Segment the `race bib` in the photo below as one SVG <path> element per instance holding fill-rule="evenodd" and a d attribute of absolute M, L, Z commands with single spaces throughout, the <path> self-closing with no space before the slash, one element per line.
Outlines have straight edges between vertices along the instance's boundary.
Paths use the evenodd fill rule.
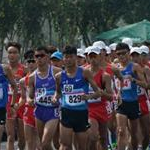
<path fill-rule="evenodd" d="M 123 88 L 121 89 L 126 90 L 132 89 L 131 88 L 131 82 L 129 78 L 124 78 L 123 83 Z"/>
<path fill-rule="evenodd" d="M 46 91 L 46 88 L 40 88 L 36 90 L 36 96 L 35 97 L 36 103 L 44 106 L 52 106 L 53 105 L 52 102 L 52 96 L 54 95 L 48 94 L 48 91 Z"/>
<path fill-rule="evenodd" d="M 81 99 L 81 96 L 84 94 L 82 93 L 80 94 L 66 94 L 65 97 L 66 104 L 70 106 L 79 106 L 85 104 L 85 101 Z"/>
<path fill-rule="evenodd" d="M 115 80 L 115 86 L 117 90 L 120 90 L 121 85 L 120 87 L 120 81 L 117 77 Z"/>
<path fill-rule="evenodd" d="M 3 100 L 3 88 L 1 83 L 0 86 L 0 100 Z"/>

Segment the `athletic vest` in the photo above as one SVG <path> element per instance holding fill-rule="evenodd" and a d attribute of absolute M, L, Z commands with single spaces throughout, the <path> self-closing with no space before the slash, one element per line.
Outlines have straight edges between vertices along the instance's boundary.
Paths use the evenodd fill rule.
<path fill-rule="evenodd" d="M 132 70 L 133 68 L 133 63 L 129 63 L 124 69 L 124 70 L 121 71 L 122 74 L 124 79 L 123 80 L 123 86 L 121 92 L 121 96 L 123 101 L 129 102 L 136 101 L 138 99 L 137 90 L 137 84 L 134 84 L 136 83 L 130 81 L 129 76 L 133 76 L 131 77 L 136 78 L 136 76 L 133 72 Z"/>
<path fill-rule="evenodd" d="M 56 88 L 56 84 L 55 79 L 53 73 L 53 67 L 51 66 L 49 66 L 48 72 L 47 76 L 43 78 L 41 77 L 37 74 L 37 69 L 35 72 L 35 104 L 40 106 L 49 107 L 55 107 L 59 105 L 54 105 L 52 102 L 52 98 L 55 92 Z"/>
<path fill-rule="evenodd" d="M 8 81 L 4 73 L 2 65 L 0 63 L 0 108 L 3 107 L 5 107 L 7 103 L 8 99 Z"/>
<path fill-rule="evenodd" d="M 62 71 L 61 76 L 61 85 L 62 97 L 62 101 L 61 103 L 62 107 L 74 110 L 83 110 L 87 109 L 88 105 L 87 106 L 87 101 L 81 100 L 81 95 L 86 94 L 88 94 L 89 85 L 86 81 L 83 76 L 83 71 L 82 67 L 78 67 L 76 73 L 77 74 L 73 77 L 72 78 L 67 76 L 67 74 L 65 70 Z"/>
<path fill-rule="evenodd" d="M 25 75 L 24 73 L 24 69 L 25 69 L 24 65 L 23 65 L 19 63 L 18 66 L 18 67 L 17 71 L 13 74 L 14 76 L 14 78 L 18 89 L 17 93 L 18 92 L 19 95 L 20 93 L 20 87 L 19 82 L 21 78 Z M 13 94 L 10 84 L 9 87 L 9 93 L 8 91 L 9 95 L 12 95 L 12 92 Z M 10 68 L 11 68 L 11 67 L 10 66 Z"/>

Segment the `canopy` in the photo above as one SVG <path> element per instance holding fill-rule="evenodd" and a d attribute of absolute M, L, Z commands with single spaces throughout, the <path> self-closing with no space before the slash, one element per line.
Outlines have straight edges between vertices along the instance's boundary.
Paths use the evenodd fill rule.
<path fill-rule="evenodd" d="M 98 40 L 110 40 L 116 42 L 121 40 L 126 37 L 128 37 L 132 39 L 134 43 L 139 43 L 150 40 L 150 22 L 147 20 L 143 20 L 143 21 L 136 23 L 132 24 L 117 28 L 118 29 L 115 29 L 105 32 L 102 33 L 95 38 Z"/>

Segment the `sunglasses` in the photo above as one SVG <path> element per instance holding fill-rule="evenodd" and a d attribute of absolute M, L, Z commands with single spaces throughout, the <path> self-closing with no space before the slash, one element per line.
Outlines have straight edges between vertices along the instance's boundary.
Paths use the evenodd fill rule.
<path fill-rule="evenodd" d="M 35 63 L 35 60 L 34 59 L 31 59 L 27 60 L 27 63 Z"/>
<path fill-rule="evenodd" d="M 36 53 L 35 58 L 43 58 L 47 55 L 43 54 L 37 54 Z"/>

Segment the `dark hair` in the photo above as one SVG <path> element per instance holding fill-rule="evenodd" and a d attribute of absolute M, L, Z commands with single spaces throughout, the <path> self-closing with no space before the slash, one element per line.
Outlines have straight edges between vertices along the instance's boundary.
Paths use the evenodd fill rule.
<path fill-rule="evenodd" d="M 39 51 L 37 52 L 42 51 L 43 51 L 47 54 L 49 54 L 48 50 L 46 46 L 41 46 L 35 49 L 35 51 Z"/>
<path fill-rule="evenodd" d="M 48 51 L 50 55 L 57 51 L 57 48 L 55 47 L 56 46 L 51 45 L 47 46 Z"/>
<path fill-rule="evenodd" d="M 34 50 L 31 49 L 27 50 L 24 54 L 24 58 L 25 60 L 29 58 L 32 59 L 34 58 L 34 52 L 35 54 Z"/>
<path fill-rule="evenodd" d="M 77 55 L 77 48 L 69 45 L 65 46 L 63 50 L 63 54 L 73 54 Z"/>
<path fill-rule="evenodd" d="M 125 49 L 130 51 L 130 50 L 129 46 L 125 43 L 118 43 L 116 47 L 116 50 L 120 50 Z"/>
<path fill-rule="evenodd" d="M 149 41 L 145 41 L 144 40 L 143 45 L 148 46 L 150 46 L 150 42 Z"/>
<path fill-rule="evenodd" d="M 16 42 L 8 42 L 5 48 L 6 48 L 6 52 L 8 49 L 8 48 L 12 46 L 18 49 L 19 53 L 20 53 L 21 48 L 21 44 L 20 44 Z"/>

